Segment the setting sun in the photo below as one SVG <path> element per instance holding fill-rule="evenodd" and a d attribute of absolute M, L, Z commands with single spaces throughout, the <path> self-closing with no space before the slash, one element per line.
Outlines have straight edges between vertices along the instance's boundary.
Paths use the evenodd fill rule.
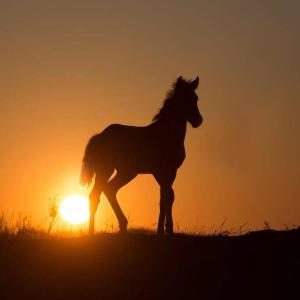
<path fill-rule="evenodd" d="M 89 219 L 89 204 L 88 200 L 84 197 L 80 195 L 72 195 L 65 198 L 60 205 L 59 210 L 60 216 L 67 222 L 71 224 L 81 224 L 85 222 Z"/>

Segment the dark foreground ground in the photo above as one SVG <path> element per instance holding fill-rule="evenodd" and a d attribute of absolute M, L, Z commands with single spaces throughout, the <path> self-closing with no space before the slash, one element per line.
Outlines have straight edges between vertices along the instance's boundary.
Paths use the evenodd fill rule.
<path fill-rule="evenodd" d="M 251 233 L 240 237 L 204 237 L 177 235 L 172 238 L 159 239 L 152 235 L 131 233 L 126 236 L 121 236 L 114 234 L 103 234 L 91 239 L 86 238 L 24 239 L 0 239 L 0 299 L 71 299 L 222 299 L 300 299 L 300 229 L 284 232 L 264 231 Z"/>

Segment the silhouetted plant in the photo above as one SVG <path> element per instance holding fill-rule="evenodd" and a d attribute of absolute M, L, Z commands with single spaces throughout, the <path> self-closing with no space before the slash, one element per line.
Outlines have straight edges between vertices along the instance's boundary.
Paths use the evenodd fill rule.
<path fill-rule="evenodd" d="M 1 212 L 0 217 L 0 234 L 2 237 L 5 236 L 9 235 L 10 231 L 9 233 L 9 228 L 7 218 L 7 214 L 6 214 L 3 212 Z"/>
<path fill-rule="evenodd" d="M 246 233 L 250 231 L 245 228 L 248 223 L 246 223 L 248 222 L 244 223 L 238 226 L 231 229 L 230 231 L 230 235 L 241 235 Z"/>
<path fill-rule="evenodd" d="M 24 215 L 21 213 L 19 213 L 16 220 L 16 225 L 15 229 L 16 235 L 23 236 L 28 232 L 29 232 L 32 227 L 31 222 L 31 216 Z"/>
<path fill-rule="evenodd" d="M 48 233 L 47 231 L 48 235 L 49 235 L 54 226 L 58 219 L 58 205 L 57 196 L 54 197 L 49 199 L 49 205 L 48 210 L 50 221 L 49 220 Z"/>
<path fill-rule="evenodd" d="M 264 229 L 267 230 L 271 230 L 271 227 L 269 222 L 267 221 L 265 221 L 264 224 Z"/>

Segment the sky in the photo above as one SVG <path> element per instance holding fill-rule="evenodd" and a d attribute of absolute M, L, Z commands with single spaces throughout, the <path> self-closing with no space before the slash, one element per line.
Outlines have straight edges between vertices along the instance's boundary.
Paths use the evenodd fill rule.
<path fill-rule="evenodd" d="M 187 156 L 174 184 L 175 193 L 174 218 L 175 230 L 214 230 L 226 219 L 226 228 L 235 228 L 244 224 L 250 229 L 261 228 L 266 220 L 275 229 L 300 224 L 300 143 L 299 139 L 300 117 L 300 2 L 295 0 L 227 1 L 100 1 L 0 0 L 0 138 L 1 142 L 0 171 L 0 212 L 30 214 L 36 224 L 43 224 L 47 218 L 48 199 L 56 196 L 60 199 L 77 192 L 88 196 L 88 189 L 81 188 L 78 181 L 83 152 L 89 137 L 112 123 L 128 124 L 142 126 L 147 125 L 160 107 L 167 91 L 175 79 L 181 75 L 189 79 L 200 76 L 199 97 L 199 108 L 205 123 L 198 129 L 188 128 L 185 144 Z M 150 175 L 140 175 L 118 193 L 119 203 L 128 217 L 130 226 L 156 228 L 159 204 L 159 187 Z M 104 229 L 116 222 L 107 200 L 102 195 L 97 217 L 98 229 Z"/>

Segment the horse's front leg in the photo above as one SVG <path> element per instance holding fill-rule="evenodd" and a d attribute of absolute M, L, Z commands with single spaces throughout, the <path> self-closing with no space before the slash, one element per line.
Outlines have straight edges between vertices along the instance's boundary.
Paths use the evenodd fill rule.
<path fill-rule="evenodd" d="M 166 215 L 166 205 L 165 198 L 162 191 L 162 187 L 160 193 L 160 209 L 158 222 L 157 233 L 159 235 L 164 235 L 164 227 Z"/>
<path fill-rule="evenodd" d="M 159 216 L 157 233 L 160 235 L 164 234 L 164 227 L 166 227 L 166 233 L 171 234 L 173 233 L 173 228 L 172 211 L 172 207 L 174 200 L 174 193 L 172 187 L 168 185 L 164 186 L 163 184 L 160 189 L 161 198 L 160 199 L 160 212 Z"/>
<path fill-rule="evenodd" d="M 164 235 L 164 227 L 166 227 L 166 232 L 171 235 L 173 232 L 172 208 L 174 200 L 174 193 L 172 187 L 174 181 L 176 176 L 176 170 L 162 170 L 159 172 L 154 174 L 155 179 L 156 179 L 160 186 L 160 210 L 158 222 L 157 235 Z"/>
<path fill-rule="evenodd" d="M 165 192 L 167 193 L 166 200 L 166 218 L 165 223 L 166 233 L 169 234 L 173 234 L 173 223 L 172 212 L 172 208 L 174 200 L 174 192 L 172 188 L 170 188 Z"/>

